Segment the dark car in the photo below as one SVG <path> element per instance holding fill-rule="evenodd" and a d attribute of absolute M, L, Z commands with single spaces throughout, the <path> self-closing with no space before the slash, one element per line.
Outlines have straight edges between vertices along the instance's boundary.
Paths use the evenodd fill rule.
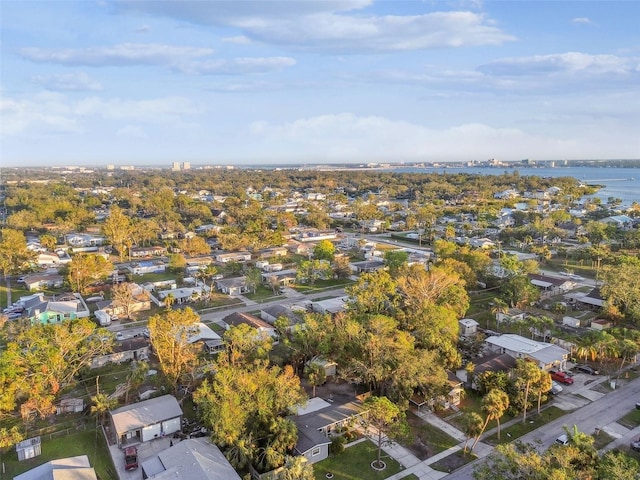
<path fill-rule="evenodd" d="M 579 365 L 575 367 L 577 371 L 591 375 L 598 375 L 599 373 L 598 371 L 589 365 Z"/>
<path fill-rule="evenodd" d="M 128 470 L 133 470 L 138 468 L 138 458 L 137 449 L 134 445 L 133 447 L 127 447 L 124 452 L 125 458 L 125 470 L 130 471 Z"/>
<path fill-rule="evenodd" d="M 640 438 L 639 438 L 629 444 L 632 450 L 640 452 Z"/>

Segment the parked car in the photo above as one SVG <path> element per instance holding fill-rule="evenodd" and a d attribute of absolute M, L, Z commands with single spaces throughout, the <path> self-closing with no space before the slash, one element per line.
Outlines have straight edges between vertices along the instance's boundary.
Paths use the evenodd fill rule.
<path fill-rule="evenodd" d="M 640 452 L 640 438 L 638 438 L 630 443 L 630 446 L 632 450 Z"/>
<path fill-rule="evenodd" d="M 556 444 L 565 445 L 566 445 L 569 443 L 569 439 L 567 434 L 562 434 L 562 435 L 558 437 L 555 441 Z"/>
<path fill-rule="evenodd" d="M 124 452 L 125 456 L 125 470 L 130 471 L 128 470 L 133 470 L 138 468 L 138 460 L 137 447 L 133 446 L 131 447 L 127 447 Z"/>
<path fill-rule="evenodd" d="M 552 379 L 556 381 L 564 384 L 569 385 L 573 384 L 574 382 L 573 378 L 566 372 L 561 372 L 552 370 L 549 372 L 551 375 Z"/>
<path fill-rule="evenodd" d="M 557 382 L 554 380 L 552 380 L 552 386 L 550 392 L 551 394 L 556 395 L 563 391 L 563 387 Z"/>
<path fill-rule="evenodd" d="M 574 369 L 580 372 L 585 373 L 586 373 L 590 375 L 598 375 L 599 373 L 598 371 L 589 365 L 577 365 Z"/>

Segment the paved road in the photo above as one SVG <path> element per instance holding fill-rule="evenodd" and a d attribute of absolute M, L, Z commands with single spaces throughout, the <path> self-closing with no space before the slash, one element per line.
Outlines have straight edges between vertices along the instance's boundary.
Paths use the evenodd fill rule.
<path fill-rule="evenodd" d="M 602 429 L 614 435 L 618 432 L 623 434 L 623 440 L 637 434 L 620 427 L 616 421 L 635 407 L 635 403 L 640 400 L 640 377 L 629 383 L 593 402 L 571 413 L 565 415 L 520 438 L 522 441 L 536 445 L 539 451 L 543 451 L 553 444 L 556 438 L 564 432 L 563 425 L 572 428 L 575 424 L 580 431 L 590 434 L 595 432 L 596 427 Z M 445 478 L 449 480 L 466 480 L 473 479 L 473 465 L 484 460 L 479 460 L 463 467 Z"/>

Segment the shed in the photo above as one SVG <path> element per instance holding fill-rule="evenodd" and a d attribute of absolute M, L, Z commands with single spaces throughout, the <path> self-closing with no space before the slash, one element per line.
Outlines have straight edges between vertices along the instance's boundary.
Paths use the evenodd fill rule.
<path fill-rule="evenodd" d="M 605 319 L 596 319 L 591 322 L 591 329 L 595 330 L 599 330 L 601 331 L 612 327 L 612 323 L 609 321 Z"/>
<path fill-rule="evenodd" d="M 85 407 L 84 399 L 80 398 L 69 398 L 65 399 L 62 399 L 58 405 L 56 405 L 56 414 L 58 415 L 66 413 L 78 413 L 83 411 Z"/>
<path fill-rule="evenodd" d="M 460 336 L 465 337 L 471 336 L 476 334 L 479 324 L 476 320 L 469 318 L 466 318 L 459 320 L 459 328 Z"/>
<path fill-rule="evenodd" d="M 41 453 L 41 437 L 37 436 L 25 440 L 21 442 L 16 445 L 16 451 L 18 456 L 18 460 L 22 461 L 30 459 L 40 455 Z"/>
<path fill-rule="evenodd" d="M 562 321 L 563 325 L 569 326 L 575 328 L 580 327 L 580 320 L 576 318 L 568 316 L 564 316 Z"/>

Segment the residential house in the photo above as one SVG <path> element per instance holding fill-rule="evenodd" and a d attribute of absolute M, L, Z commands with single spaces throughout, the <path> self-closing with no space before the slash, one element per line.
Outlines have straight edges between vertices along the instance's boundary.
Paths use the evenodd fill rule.
<path fill-rule="evenodd" d="M 318 242 L 322 240 L 332 240 L 336 239 L 337 235 L 335 232 L 330 230 L 324 231 L 308 228 L 310 229 L 300 229 L 295 236 L 296 240 L 304 243 L 309 242 Z"/>
<path fill-rule="evenodd" d="M 335 298 L 326 299 L 324 300 L 312 301 L 312 307 L 314 312 L 325 314 L 329 314 L 333 317 L 339 313 L 346 311 L 349 297 L 337 297 Z"/>
<path fill-rule="evenodd" d="M 256 331 L 258 336 L 264 338 L 267 336 L 272 337 L 274 341 L 278 341 L 278 333 L 274 326 L 266 322 L 260 318 L 248 313 L 236 312 L 223 318 L 223 320 L 229 327 L 244 324 L 248 325 Z"/>
<path fill-rule="evenodd" d="M 429 398 L 420 393 L 416 393 L 408 400 L 419 410 L 426 408 L 432 409 L 437 405 L 445 409 L 448 409 L 459 405 L 464 392 L 463 383 L 458 377 L 451 372 L 447 370 L 447 382 L 450 388 L 449 392 L 445 395 L 438 396 L 434 398 Z"/>
<path fill-rule="evenodd" d="M 108 364 L 119 364 L 130 361 L 148 360 L 150 352 L 150 344 L 148 339 L 143 336 L 138 337 L 128 338 L 115 343 L 111 352 L 93 357 L 90 368 L 99 368 Z"/>
<path fill-rule="evenodd" d="M 81 318 L 86 318 L 90 316 L 90 312 L 82 297 L 78 294 L 69 294 L 52 297 L 47 297 L 43 294 L 38 294 L 30 297 L 24 297 L 18 302 L 24 309 L 28 318 L 32 324 L 40 323 L 45 324 L 60 323 L 65 320 L 75 320 Z"/>
<path fill-rule="evenodd" d="M 325 373 L 325 378 L 335 378 L 337 373 L 337 363 L 319 356 L 317 356 L 306 362 L 307 366 L 313 365 L 317 365 L 323 369 Z"/>
<path fill-rule="evenodd" d="M 345 395 L 333 395 L 330 402 L 318 397 L 313 398 L 306 402 L 305 407 L 299 407 L 296 415 L 290 418 L 296 425 L 298 429 L 298 441 L 295 447 L 296 453 L 305 457 L 312 464 L 320 461 L 328 457 L 331 436 L 340 435 L 342 427 L 347 427 L 360 419 L 363 414 L 362 403 L 358 400 Z"/>
<path fill-rule="evenodd" d="M 179 305 L 191 302 L 201 297 L 203 293 L 203 287 L 183 287 L 179 288 L 159 291 L 157 294 L 160 300 L 164 301 L 167 297 L 172 296 L 174 303 Z"/>
<path fill-rule="evenodd" d="M 29 291 L 35 291 L 43 289 L 56 288 L 61 288 L 64 283 L 63 277 L 57 273 L 37 273 L 35 274 L 30 274 L 25 276 L 23 280 L 26 287 Z"/>
<path fill-rule="evenodd" d="M 508 353 L 491 353 L 491 354 L 472 359 L 471 362 L 473 365 L 473 373 L 471 378 L 469 378 L 467 368 L 461 368 L 456 371 L 456 377 L 460 379 L 464 384 L 469 385 L 472 389 L 477 390 L 478 386 L 475 382 L 474 378 L 486 372 L 501 372 L 510 373 L 516 366 L 516 358 Z"/>
<path fill-rule="evenodd" d="M 251 253 L 245 251 L 243 252 L 235 252 L 219 253 L 215 255 L 215 260 L 220 263 L 225 264 L 231 262 L 243 263 L 251 260 Z"/>
<path fill-rule="evenodd" d="M 570 279 L 555 277 L 543 274 L 536 274 L 530 273 L 528 276 L 532 284 L 541 290 L 541 291 L 545 297 L 563 294 L 567 292 L 575 287 L 575 282 Z"/>
<path fill-rule="evenodd" d="M 260 317 L 268 323 L 273 325 L 278 318 L 283 317 L 287 318 L 291 326 L 302 324 L 304 322 L 301 316 L 288 306 L 282 305 L 273 305 L 264 307 L 260 311 Z"/>
<path fill-rule="evenodd" d="M 147 257 L 159 256 L 166 255 L 167 251 L 165 247 L 159 246 L 149 246 L 147 247 L 132 247 L 129 251 L 130 256 L 134 258 Z"/>
<path fill-rule="evenodd" d="M 289 252 L 286 247 L 272 247 L 263 249 L 258 252 L 258 257 L 262 259 L 266 258 L 279 257 L 283 257 L 287 256 Z"/>
<path fill-rule="evenodd" d="M 146 261 L 135 262 L 128 265 L 126 267 L 132 274 L 137 275 L 142 275 L 150 273 L 162 273 L 166 271 L 167 265 L 166 263 L 160 260 L 152 260 Z"/>
<path fill-rule="evenodd" d="M 121 448 L 128 446 L 146 442 L 162 436 L 173 434 L 181 429 L 182 410 L 176 398 L 171 395 L 166 395 L 125 406 L 109 412 L 111 428 L 115 435 L 117 445 Z"/>
<path fill-rule="evenodd" d="M 601 297 L 600 289 L 596 287 L 586 294 L 576 293 L 571 295 L 569 299 L 573 304 L 593 309 L 603 308 L 605 305 L 605 300 Z"/>
<path fill-rule="evenodd" d="M 616 216 L 611 216 L 598 220 L 602 223 L 613 225 L 621 230 L 631 230 L 634 226 L 635 222 L 634 219 L 626 215 L 614 215 Z"/>
<path fill-rule="evenodd" d="M 384 268 L 386 264 L 382 261 L 376 260 L 367 260 L 365 261 L 353 262 L 349 264 L 352 271 L 359 273 L 368 273 L 375 272 Z"/>
<path fill-rule="evenodd" d="M 268 286 L 270 286 L 273 278 L 277 280 L 278 285 L 282 286 L 286 286 L 295 283 L 297 276 L 297 270 L 293 269 L 288 269 L 286 270 L 275 271 L 269 272 L 263 272 L 261 275 L 262 282 Z"/>
<path fill-rule="evenodd" d="M 80 456 L 70 457 L 52 460 L 13 477 L 16 480 L 98 480 L 94 469 L 90 464 L 89 459 L 87 455 L 78 455 Z"/>
<path fill-rule="evenodd" d="M 149 479 L 166 480 L 170 478 L 174 479 L 203 480 L 242 480 L 218 447 L 205 438 L 189 438 L 176 443 L 141 462 L 142 478 Z"/>
<path fill-rule="evenodd" d="M 515 358 L 527 359 L 533 362 L 543 370 L 555 369 L 564 370 L 570 353 L 569 351 L 556 345 L 544 342 L 540 342 L 517 335 L 513 334 L 504 334 L 499 336 L 491 336 L 486 339 L 485 343 L 489 351 L 495 353 L 505 353 L 510 355 Z"/>
<path fill-rule="evenodd" d="M 524 320 L 525 316 L 525 312 L 519 309 L 515 308 L 510 308 L 505 312 L 496 312 L 496 320 L 498 324 L 506 323 L 507 324 L 512 324 Z"/>
<path fill-rule="evenodd" d="M 224 294 L 231 295 L 240 295 L 250 292 L 245 275 L 240 277 L 224 278 L 216 280 L 215 283 L 217 290 Z"/>

